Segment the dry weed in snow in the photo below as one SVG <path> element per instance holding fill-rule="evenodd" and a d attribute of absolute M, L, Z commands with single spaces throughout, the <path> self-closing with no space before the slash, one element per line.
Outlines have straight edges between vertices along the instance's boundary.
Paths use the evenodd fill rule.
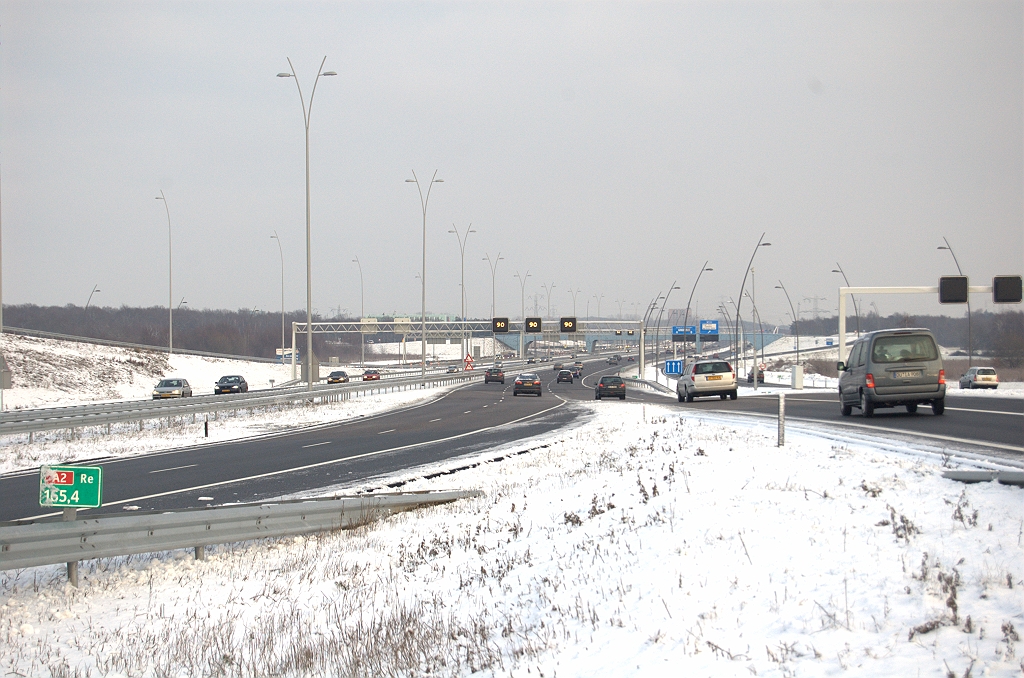
<path fill-rule="evenodd" d="M 397 516 L 359 530 L 214 548 L 204 563 L 183 552 L 83 562 L 81 589 L 67 586 L 60 567 L 39 568 L 0 575 L 0 670 L 35 676 L 442 676 L 807 675 L 910 676 L 1020 675 L 1024 621 L 1024 503 L 1020 489 L 992 484 L 965 486 L 940 478 L 940 461 L 889 453 L 865 444 L 837 445 L 798 433 L 780 450 L 768 425 L 727 424 L 666 408 L 627 405 L 584 405 L 596 414 L 572 432 L 522 444 L 532 451 L 434 480 L 410 480 L 406 489 L 480 488 L 486 497 Z"/>

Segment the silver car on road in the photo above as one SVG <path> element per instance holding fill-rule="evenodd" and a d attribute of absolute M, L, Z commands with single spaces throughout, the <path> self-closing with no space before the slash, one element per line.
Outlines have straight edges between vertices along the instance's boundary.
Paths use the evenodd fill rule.
<path fill-rule="evenodd" d="M 153 390 L 152 397 L 154 399 L 192 397 L 192 390 L 186 379 L 178 378 L 167 378 L 160 381 Z"/>

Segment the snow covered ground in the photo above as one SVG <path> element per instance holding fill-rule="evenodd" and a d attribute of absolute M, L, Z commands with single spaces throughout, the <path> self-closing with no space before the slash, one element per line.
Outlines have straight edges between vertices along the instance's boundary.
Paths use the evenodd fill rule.
<path fill-rule="evenodd" d="M 863 442 L 838 442 L 791 429 L 784 449 L 775 447 L 774 422 L 741 422 L 655 405 L 630 402 L 578 404 L 590 412 L 575 429 L 481 455 L 480 466 L 429 481 L 423 468 L 405 474 L 406 489 L 478 488 L 485 497 L 397 516 L 356 531 L 215 547 L 201 563 L 184 551 L 83 562 L 81 589 L 68 586 L 61 566 L 0 573 L 0 666 L 6 673 L 37 676 L 375 675 L 584 676 L 668 675 L 723 676 L 1013 676 L 1024 672 L 1024 502 L 1021 489 L 993 484 L 963 485 L 941 478 L 942 450 Z M 379 489 L 379 482 L 343 490 Z"/>

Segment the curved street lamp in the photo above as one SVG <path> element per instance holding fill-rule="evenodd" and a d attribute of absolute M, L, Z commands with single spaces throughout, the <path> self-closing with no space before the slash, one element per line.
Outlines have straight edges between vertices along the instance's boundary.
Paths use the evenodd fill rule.
<path fill-rule="evenodd" d="M 769 242 L 762 242 L 766 232 L 763 232 L 754 250 L 746 268 L 739 296 L 739 301 L 736 306 L 736 317 L 735 334 L 739 335 L 740 311 L 740 307 L 742 303 L 743 294 L 747 277 L 753 264 L 754 259 L 760 247 L 772 246 Z M 739 351 L 743 349 L 742 344 L 737 345 Z M 739 359 L 738 354 L 736 359 Z"/>
<path fill-rule="evenodd" d="M 492 294 L 491 317 L 495 317 L 495 310 L 496 306 L 495 299 L 495 278 L 498 262 L 505 259 L 500 255 L 500 250 L 495 258 L 492 262 L 488 252 L 483 259 L 488 262 L 492 277 Z"/>
<path fill-rule="evenodd" d="M 794 327 L 796 338 L 796 356 L 797 364 L 800 365 L 800 339 L 798 321 L 798 316 L 793 306 L 788 292 L 780 279 L 776 289 L 782 289 L 786 297 L 791 309 L 791 316 L 794 322 Z"/>
<path fill-rule="evenodd" d="M 316 88 L 320 77 L 337 76 L 336 71 L 322 71 L 326 59 L 325 55 L 319 68 L 309 100 L 308 107 L 302 92 L 301 87 L 290 58 L 286 58 L 292 72 L 288 73 L 283 72 L 276 75 L 280 78 L 293 78 L 296 83 L 302 109 L 305 135 L 306 239 L 307 289 L 306 340 L 307 389 L 312 391 L 314 378 L 312 372 L 312 312 L 311 289 L 311 246 L 310 223 L 310 191 L 309 134 L 311 111 Z"/>
<path fill-rule="evenodd" d="M 572 296 L 573 302 L 573 317 L 576 317 L 576 304 L 577 296 L 582 290 L 578 288 L 578 289 L 574 291 L 570 288 L 567 292 Z"/>
<path fill-rule="evenodd" d="M 91 300 L 93 296 L 96 292 L 100 292 L 102 291 L 98 289 L 98 284 L 96 284 L 93 289 L 88 298 L 87 303 L 85 306 L 85 310 L 87 310 L 90 304 Z"/>
<path fill-rule="evenodd" d="M 600 320 L 601 316 L 600 309 L 601 301 L 605 295 L 603 294 L 598 295 L 594 293 L 593 298 L 597 300 L 597 319 Z"/>
<path fill-rule="evenodd" d="M 672 290 L 681 289 L 675 285 L 676 281 L 673 282 L 666 294 L 662 303 L 657 322 L 655 337 L 655 357 L 656 381 L 660 379 L 657 370 L 659 362 L 660 340 L 660 332 L 662 316 L 664 312 L 667 302 Z"/>
<path fill-rule="evenodd" d="M 856 298 L 855 296 L 851 295 L 855 311 L 856 324 L 857 330 L 857 336 L 859 337 L 861 332 L 859 320 L 859 310 Z M 840 264 L 837 261 L 837 269 L 833 269 L 831 273 L 837 273 L 841 274 L 847 287 L 851 286 Z"/>
<path fill-rule="evenodd" d="M 690 307 L 695 290 L 704 271 L 705 272 L 710 272 L 715 269 L 707 267 L 709 260 L 706 260 L 699 273 L 691 290 L 690 296 L 687 302 L 687 305 L 685 310 L 683 326 L 687 326 Z M 687 348 L 685 341 L 684 344 L 684 363 L 686 358 Z"/>
<path fill-rule="evenodd" d="M 970 295 L 968 294 L 967 299 L 968 321 L 968 355 L 969 367 L 972 366 L 973 351 L 972 340 L 972 323 L 971 314 Z M 946 246 L 938 246 L 937 250 L 948 250 L 953 258 L 955 264 L 959 275 L 963 277 L 963 274 L 953 250 L 947 239 L 943 237 Z"/>
<path fill-rule="evenodd" d="M 542 284 L 541 286 L 545 291 L 547 302 L 546 300 L 546 305 L 545 312 L 548 319 L 552 318 L 551 317 L 551 310 L 550 297 L 551 291 L 555 288 L 555 284 L 556 283 L 552 282 L 549 287 L 547 284 Z"/>

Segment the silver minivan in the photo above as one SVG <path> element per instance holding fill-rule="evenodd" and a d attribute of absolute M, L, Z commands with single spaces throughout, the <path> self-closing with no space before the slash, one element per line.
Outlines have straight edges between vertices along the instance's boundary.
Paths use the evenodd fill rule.
<path fill-rule="evenodd" d="M 872 417 L 876 408 L 905 406 L 908 413 L 915 413 L 919 404 L 930 404 L 934 415 L 940 415 L 944 412 L 945 376 L 937 344 L 930 330 L 922 328 L 908 328 L 876 331 L 863 335 L 851 347 L 848 363 L 837 362 L 839 373 L 839 396 L 842 416 L 850 416 L 853 407 L 858 407 L 864 417 Z"/>

